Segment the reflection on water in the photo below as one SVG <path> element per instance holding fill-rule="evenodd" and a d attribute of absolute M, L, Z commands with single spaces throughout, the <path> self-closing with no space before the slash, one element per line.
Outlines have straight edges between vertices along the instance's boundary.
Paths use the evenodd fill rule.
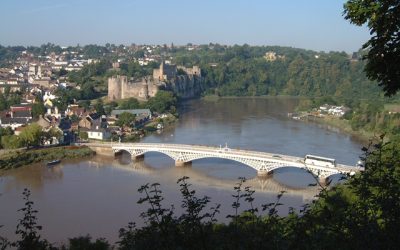
<path fill-rule="evenodd" d="M 116 241 L 119 228 L 126 226 L 129 221 L 135 221 L 139 226 L 143 223 L 138 215 L 148 207 L 136 204 L 141 196 L 137 191 L 140 186 L 147 183 L 160 183 L 165 199 L 164 205 L 174 204 L 177 214 L 181 212 L 179 189 L 177 180 L 183 176 L 191 177 L 189 181 L 199 196 L 207 195 L 211 197 L 210 207 L 216 203 L 222 204 L 221 213 L 218 218 L 221 221 L 226 221 L 226 215 L 233 212 L 231 207 L 233 188 L 238 181 L 235 177 L 222 179 L 207 173 L 207 165 L 198 164 L 191 167 L 176 167 L 165 158 L 166 165 L 154 166 L 145 160 L 137 161 L 131 161 L 128 155 L 116 158 L 98 156 L 88 160 L 65 162 L 52 168 L 39 165 L 9 171 L 1 178 L 0 185 L 1 217 L 0 221 L 4 226 L 0 231 L 4 235 L 12 239 L 16 224 L 21 215 L 17 210 L 23 207 L 22 192 L 25 187 L 32 189 L 32 198 L 38 211 L 39 224 L 44 226 L 43 236 L 53 241 L 61 241 L 67 238 L 89 233 L 94 237 L 106 237 L 112 241 Z M 245 186 L 250 186 L 256 190 L 255 198 L 257 206 L 275 201 L 277 192 L 286 191 L 282 201 L 283 205 L 280 210 L 281 215 L 286 214 L 291 206 L 299 209 L 301 205 L 312 200 L 316 192 L 316 188 L 291 188 L 277 181 L 273 177 L 259 178 L 254 176 L 246 181 Z M 154 160 L 151 155 L 147 157 L 149 161 Z M 243 209 L 249 208 L 243 204 Z"/>
<path fill-rule="evenodd" d="M 16 211 L 23 206 L 22 192 L 25 187 L 32 189 L 32 198 L 38 211 L 39 224 L 44 226 L 43 236 L 54 242 L 89 233 L 94 237 L 106 237 L 112 241 L 117 240 L 118 229 L 127 225 L 128 221 L 135 221 L 139 226 L 143 224 L 139 214 L 148 207 L 136 203 L 141 197 L 137 191 L 140 186 L 147 183 L 160 183 L 164 198 L 164 205 L 174 204 L 177 213 L 181 212 L 179 189 L 176 181 L 183 176 L 188 176 L 198 196 L 206 195 L 211 197 L 211 206 L 217 203 L 222 204 L 219 220 L 226 221 L 226 215 L 234 212 L 231 207 L 233 188 L 238 181 L 237 177 L 245 177 L 248 185 L 255 189 L 256 205 L 264 204 L 276 201 L 277 192 L 286 191 L 281 201 L 280 214 L 285 216 L 291 207 L 298 209 L 305 203 L 312 200 L 318 189 L 307 185 L 315 182 L 314 178 L 303 170 L 290 168 L 276 169 L 271 177 L 261 178 L 256 177 L 256 171 L 240 163 L 221 159 L 203 159 L 194 161 L 190 167 L 176 168 L 172 159 L 160 153 L 146 153 L 144 160 L 132 162 L 129 155 L 123 154 L 118 158 L 97 156 L 93 158 L 73 161 L 64 161 L 59 165 L 49 168 L 43 165 L 34 165 L 5 172 L 0 177 L 0 225 L 5 225 L 0 230 L 0 234 L 11 238 L 20 215 Z M 229 147 L 247 149 L 298 156 L 313 154 L 335 158 L 341 163 L 352 165 L 357 160 L 360 145 L 349 136 L 330 131 L 314 124 L 307 124 L 289 119 L 285 114 L 292 111 L 296 105 L 297 99 L 226 99 L 215 102 L 193 101 L 186 103 L 182 109 L 182 115 L 175 127 L 165 128 L 161 134 L 154 134 L 143 139 L 143 142 L 157 142 L 212 145 L 216 146 L 227 143 Z M 243 203 L 243 209 L 249 208 Z"/>
<path fill-rule="evenodd" d="M 28 186 L 32 191 L 41 190 L 46 182 L 57 181 L 61 180 L 63 178 L 63 174 L 62 167 L 58 166 L 55 166 L 51 168 L 44 167 L 38 164 L 25 167 L 22 171 L 19 169 L 15 170 L 11 170 L 7 172 L 3 172 L 3 185 L 1 185 L 2 189 L 3 189 L 0 193 L 8 192 L 14 189 L 23 189 Z"/>
<path fill-rule="evenodd" d="M 152 166 L 143 160 L 132 161 L 128 158 L 131 156 L 127 153 L 115 161 L 110 162 L 105 159 L 100 162 L 98 161 L 89 161 L 90 165 L 100 168 L 110 164 L 114 167 L 137 173 L 154 175 L 161 174 L 164 178 L 176 180 L 183 176 L 187 176 L 190 177 L 190 182 L 201 185 L 227 189 L 231 190 L 237 183 L 238 179 L 225 179 L 213 176 L 207 173 L 212 173 L 212 171 L 206 171 L 209 169 L 204 169 L 194 168 L 190 166 L 184 167 L 176 167 L 172 164 L 169 168 L 160 170 Z M 246 178 L 245 186 L 249 186 L 258 192 L 278 193 L 282 191 L 290 194 L 302 196 L 307 200 L 311 200 L 317 193 L 319 189 L 315 186 L 311 187 L 308 184 L 314 184 L 315 180 L 311 177 L 310 181 L 311 182 L 304 186 L 290 186 L 278 181 L 272 175 L 268 176 L 254 176 Z M 293 169 L 288 173 L 293 173 L 295 169 Z"/>

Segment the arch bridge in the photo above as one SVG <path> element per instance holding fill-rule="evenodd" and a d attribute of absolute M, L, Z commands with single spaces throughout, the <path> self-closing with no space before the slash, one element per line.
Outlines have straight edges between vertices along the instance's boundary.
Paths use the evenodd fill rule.
<path fill-rule="evenodd" d="M 84 143 L 89 147 L 97 151 L 102 148 L 108 148 L 114 154 L 124 151 L 128 152 L 133 159 L 142 158 L 146 152 L 158 152 L 166 155 L 174 160 L 176 166 L 183 166 L 190 163 L 195 160 L 206 158 L 218 158 L 231 160 L 242 163 L 256 170 L 259 176 L 264 176 L 273 172 L 273 170 L 284 167 L 293 167 L 303 169 L 311 173 L 316 176 L 321 180 L 325 180 L 330 176 L 336 174 L 354 174 L 364 169 L 358 167 L 336 164 L 336 166 L 323 166 L 305 163 L 303 158 L 279 154 L 275 154 L 264 152 L 237 149 L 233 149 L 226 147 L 218 147 L 198 145 L 172 144 L 150 143 Z"/>

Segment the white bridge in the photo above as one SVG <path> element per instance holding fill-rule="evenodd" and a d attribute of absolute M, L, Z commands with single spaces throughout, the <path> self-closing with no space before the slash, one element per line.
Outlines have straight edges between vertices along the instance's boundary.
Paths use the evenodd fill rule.
<path fill-rule="evenodd" d="M 293 167 L 303 169 L 323 180 L 334 174 L 354 174 L 364 169 L 359 167 L 349 166 L 338 164 L 335 166 L 324 166 L 309 164 L 305 163 L 303 158 L 296 157 L 278 154 L 237 149 L 233 149 L 226 147 L 218 147 L 195 145 L 173 144 L 147 143 L 84 143 L 89 147 L 94 149 L 103 148 L 107 148 L 112 149 L 113 154 L 125 151 L 131 155 L 132 159 L 143 157 L 146 152 L 158 152 L 166 155 L 175 160 L 175 166 L 182 166 L 190 163 L 195 160 L 206 158 L 219 158 L 231 160 L 242 163 L 256 170 L 259 176 L 267 175 L 277 168 L 287 167 Z"/>

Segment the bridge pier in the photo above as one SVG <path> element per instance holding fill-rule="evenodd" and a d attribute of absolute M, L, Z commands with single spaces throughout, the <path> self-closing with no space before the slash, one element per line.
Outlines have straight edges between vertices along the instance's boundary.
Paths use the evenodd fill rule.
<path fill-rule="evenodd" d="M 186 162 L 184 161 L 176 160 L 175 162 L 175 166 L 180 167 L 190 166 L 192 163 L 191 161 Z"/>
<path fill-rule="evenodd" d="M 261 177 L 265 177 L 272 176 L 273 175 L 273 171 L 262 170 L 258 170 L 257 172 L 257 176 L 263 178 Z"/>
<path fill-rule="evenodd" d="M 318 176 L 318 181 L 321 186 L 327 186 L 328 182 L 329 182 L 329 178 L 324 176 L 320 176 L 319 178 Z"/>
<path fill-rule="evenodd" d="M 140 154 L 142 155 L 132 155 L 131 159 L 135 161 L 140 161 L 144 160 L 144 154 Z"/>

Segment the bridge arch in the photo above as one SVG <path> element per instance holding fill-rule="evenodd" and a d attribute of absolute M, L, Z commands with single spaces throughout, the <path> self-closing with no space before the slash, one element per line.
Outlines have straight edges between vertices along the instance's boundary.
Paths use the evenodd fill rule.
<path fill-rule="evenodd" d="M 132 159 L 134 159 L 142 157 L 147 153 L 150 152 L 155 152 L 160 153 L 169 157 L 175 160 L 179 157 L 179 154 L 177 153 L 172 152 L 164 150 L 152 149 L 142 149 L 130 148 L 120 147 L 116 147 L 112 150 L 116 153 L 123 151 L 128 152 L 131 156 Z"/>
<path fill-rule="evenodd" d="M 124 152 L 130 154 L 128 155 L 132 155 L 132 152 L 128 149 L 116 149 L 118 150 L 113 150 L 114 157 L 115 156 L 116 156 L 120 154 L 123 154 Z"/>

